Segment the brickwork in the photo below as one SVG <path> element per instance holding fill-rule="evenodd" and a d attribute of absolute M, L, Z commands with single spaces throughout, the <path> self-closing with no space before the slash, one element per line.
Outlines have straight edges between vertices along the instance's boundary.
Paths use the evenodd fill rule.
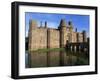
<path fill-rule="evenodd" d="M 48 44 L 49 43 L 48 47 L 51 48 L 59 48 L 60 47 L 59 43 L 60 44 L 59 42 L 60 38 L 60 34 L 59 30 L 52 29 L 48 29 L 48 34 L 49 32 L 48 37 L 48 42 L 49 40 Z"/>

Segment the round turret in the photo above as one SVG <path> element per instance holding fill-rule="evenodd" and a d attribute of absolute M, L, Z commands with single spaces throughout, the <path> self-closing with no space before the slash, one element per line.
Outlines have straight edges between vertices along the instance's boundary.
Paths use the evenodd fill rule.
<path fill-rule="evenodd" d="M 69 21 L 68 24 L 69 30 L 72 31 L 73 31 L 73 25 L 71 21 Z"/>
<path fill-rule="evenodd" d="M 70 22 L 69 20 L 68 25 L 70 25 L 71 27 L 72 23 L 71 20 Z"/>
<path fill-rule="evenodd" d="M 60 26 L 61 27 L 66 27 L 67 26 L 66 23 L 65 19 L 61 19 Z"/>
<path fill-rule="evenodd" d="M 35 20 L 31 20 L 29 21 L 30 27 L 31 29 L 36 28 L 37 28 L 37 21 Z"/>

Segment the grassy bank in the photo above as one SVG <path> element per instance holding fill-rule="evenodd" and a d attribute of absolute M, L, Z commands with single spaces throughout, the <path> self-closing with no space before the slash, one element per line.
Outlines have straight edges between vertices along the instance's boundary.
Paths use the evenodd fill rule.
<path fill-rule="evenodd" d="M 47 48 L 49 49 L 45 48 L 44 49 L 32 50 L 28 52 L 43 52 L 56 51 L 64 51 L 66 49 L 64 48 Z"/>

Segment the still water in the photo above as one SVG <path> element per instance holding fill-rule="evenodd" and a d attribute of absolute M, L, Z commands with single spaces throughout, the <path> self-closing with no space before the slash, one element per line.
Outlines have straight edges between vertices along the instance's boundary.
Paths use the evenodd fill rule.
<path fill-rule="evenodd" d="M 74 66 L 85 65 L 89 65 L 89 54 L 81 52 L 77 52 L 63 51 L 51 51 L 47 52 L 32 52 L 30 53 L 26 52 L 25 57 L 25 64 L 26 68 L 30 68 L 43 67 L 49 67 L 64 66 Z"/>

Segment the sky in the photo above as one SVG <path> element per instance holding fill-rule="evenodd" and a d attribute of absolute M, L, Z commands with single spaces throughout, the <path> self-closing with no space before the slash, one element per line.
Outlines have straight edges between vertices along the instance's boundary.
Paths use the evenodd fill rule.
<path fill-rule="evenodd" d="M 25 19 L 26 33 L 25 32 L 26 36 L 25 34 L 26 38 L 28 35 L 29 25 L 29 21 L 30 19 L 38 21 L 37 22 L 39 27 L 40 25 L 41 21 L 43 26 L 44 26 L 44 22 L 47 21 L 47 24 L 49 28 L 56 28 L 57 29 L 60 23 L 61 19 L 65 19 L 66 20 L 66 24 L 69 22 L 67 21 L 72 21 L 73 27 L 74 25 L 74 31 L 76 27 L 78 32 L 82 32 L 84 29 L 86 31 L 88 36 L 89 36 L 89 15 L 84 15 L 76 14 L 78 15 L 72 14 L 63 14 L 49 13 L 39 13 L 29 12 L 25 12 Z"/>

